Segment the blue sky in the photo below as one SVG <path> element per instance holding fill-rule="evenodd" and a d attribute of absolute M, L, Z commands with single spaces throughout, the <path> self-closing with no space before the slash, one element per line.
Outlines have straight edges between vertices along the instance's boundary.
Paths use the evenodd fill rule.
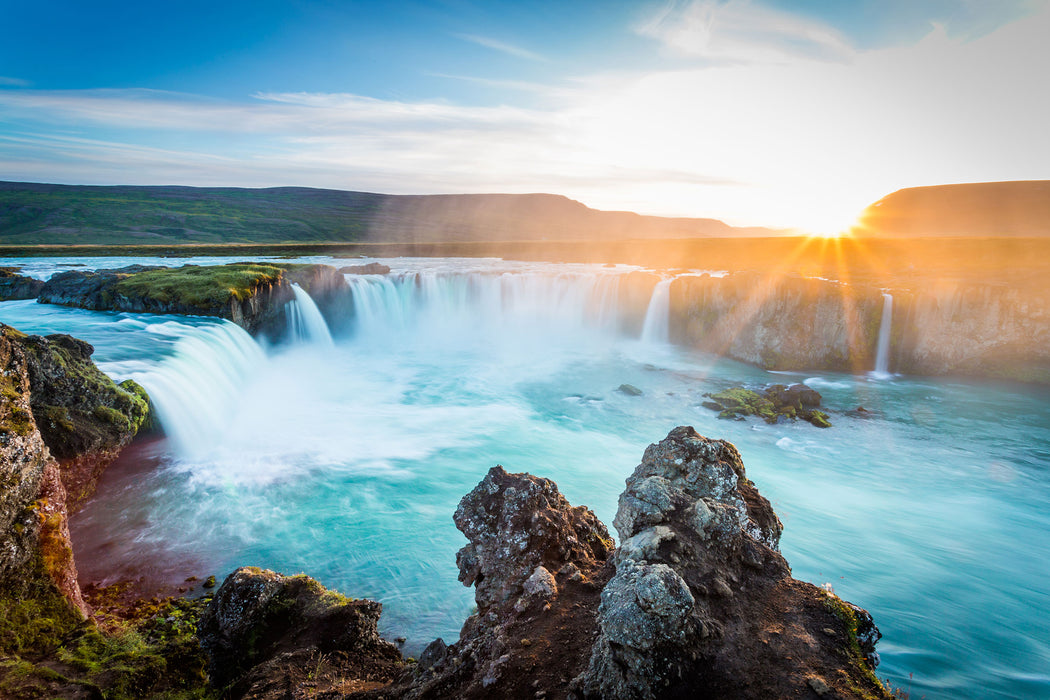
<path fill-rule="evenodd" d="M 599 208 L 723 218 L 733 223 L 826 228 L 844 224 L 860 207 L 898 187 L 949 182 L 1050 177 L 1050 147 L 1042 124 L 1050 108 L 1044 84 L 1049 62 L 1050 13 L 1045 0 L 682 0 L 675 2 L 270 2 L 0 2 L 0 179 L 96 184 L 302 185 L 401 193 L 543 191 L 562 193 Z"/>

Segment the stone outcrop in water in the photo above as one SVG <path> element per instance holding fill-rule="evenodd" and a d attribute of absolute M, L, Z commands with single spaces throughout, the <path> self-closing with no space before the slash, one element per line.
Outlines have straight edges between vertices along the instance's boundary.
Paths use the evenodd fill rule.
<path fill-rule="evenodd" d="M 330 266 L 274 263 L 231 263 L 226 265 L 208 266 L 187 265 L 177 268 L 147 267 L 135 265 L 117 269 L 92 271 L 74 270 L 55 274 L 45 283 L 38 297 L 41 302 L 99 310 L 217 316 L 231 320 L 252 333 L 280 334 L 284 328 L 284 305 L 295 297 L 291 287 L 294 282 L 307 291 L 323 311 L 339 303 L 348 303 L 349 288 L 343 276 Z"/>
<path fill-rule="evenodd" d="M 19 268 L 0 267 L 0 301 L 30 299 L 37 297 L 44 283 L 39 280 L 17 274 Z"/>
<path fill-rule="evenodd" d="M 211 685 L 224 689 L 225 698 L 282 699 L 288 697 L 306 697 L 305 689 L 316 692 L 320 683 L 344 693 L 366 690 L 388 684 L 404 666 L 398 648 L 380 638 L 376 626 L 383 606 L 370 600 L 353 600 L 328 590 L 306 575 L 284 576 L 268 570 L 241 567 L 228 576 L 199 620 L 198 633 L 209 663 Z"/>
<path fill-rule="evenodd" d="M 570 506 L 551 481 L 494 468 L 461 503 L 454 520 L 471 542 L 457 556 L 463 583 L 474 584 L 478 610 L 465 623 L 458 642 L 448 647 L 438 639 L 424 653 L 418 665 L 393 686 L 366 694 L 374 698 L 658 698 L 891 697 L 873 675 L 878 632 L 867 613 L 818 588 L 792 578 L 789 566 L 777 549 L 782 526 L 770 505 L 747 478 L 739 454 L 730 443 L 701 437 L 692 428 L 680 427 L 648 449 L 621 496 L 615 523 L 622 542 L 614 551 L 603 526 L 588 509 Z"/>
<path fill-rule="evenodd" d="M 869 617 L 815 586 L 792 579 L 789 566 L 777 550 L 782 526 L 769 504 L 747 478 L 738 452 L 730 443 L 704 438 L 688 427 L 678 427 L 659 443 L 650 446 L 628 482 L 614 521 L 622 542 L 614 557 L 616 573 L 603 592 L 598 617 L 601 634 L 594 643 L 588 667 L 573 686 L 585 698 L 723 697 L 748 698 L 800 697 L 832 693 L 840 697 L 888 697 L 858 646 L 858 629 Z"/>
<path fill-rule="evenodd" d="M 460 503 L 453 520 L 470 542 L 456 555 L 462 583 L 475 586 L 476 612 L 466 620 L 458 642 L 447 647 L 439 639 L 425 650 L 415 670 L 393 687 L 380 693 L 380 697 L 441 698 L 534 697 L 537 691 L 566 685 L 574 668 L 586 663 L 586 641 L 596 632 L 594 613 L 602 585 L 611 571 L 606 564 L 614 545 L 605 527 L 588 508 L 571 506 L 552 481 L 525 474 L 509 474 L 497 465 Z"/>
<path fill-rule="evenodd" d="M 746 416 L 757 416 L 771 424 L 798 419 L 803 419 L 820 428 L 832 427 L 827 414 L 819 409 L 822 399 L 818 392 L 803 384 L 785 385 L 776 384 L 768 387 L 761 393 L 742 387 L 734 387 L 712 394 L 704 394 L 711 400 L 701 403 L 705 407 L 719 412 L 719 418 L 743 420 Z"/>

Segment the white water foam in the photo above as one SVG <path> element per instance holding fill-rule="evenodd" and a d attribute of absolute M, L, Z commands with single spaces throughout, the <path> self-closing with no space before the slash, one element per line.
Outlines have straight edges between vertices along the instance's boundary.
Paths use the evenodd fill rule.
<path fill-rule="evenodd" d="M 325 319 L 310 295 L 297 284 L 293 283 L 292 288 L 295 298 L 287 303 L 286 308 L 289 336 L 297 342 L 302 342 L 322 344 L 329 347 L 333 345 L 333 340 Z"/>

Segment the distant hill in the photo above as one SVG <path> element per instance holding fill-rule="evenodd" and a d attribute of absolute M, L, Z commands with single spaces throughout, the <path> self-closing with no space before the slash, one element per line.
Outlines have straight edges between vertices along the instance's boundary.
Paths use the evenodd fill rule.
<path fill-rule="evenodd" d="M 236 243 L 533 241 L 762 236 L 779 235 L 785 232 L 762 228 L 736 228 L 714 219 L 661 218 L 625 212 L 598 211 L 563 196 L 547 194 L 485 194 L 404 196 L 296 187 L 255 189 L 170 186 L 85 186 L 0 182 L 0 244 L 17 245 L 50 244 L 125 244 Z"/>
<path fill-rule="evenodd" d="M 963 236 L 968 237 L 1050 237 L 1050 180 L 961 184 L 911 188 L 898 190 L 866 208 L 860 217 L 859 234 L 879 237 Z"/>

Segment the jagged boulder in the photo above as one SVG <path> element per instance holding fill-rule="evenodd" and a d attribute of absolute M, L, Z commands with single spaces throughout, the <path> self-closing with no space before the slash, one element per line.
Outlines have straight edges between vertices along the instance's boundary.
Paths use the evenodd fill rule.
<path fill-rule="evenodd" d="M 399 673 L 403 665 L 400 652 L 378 635 L 377 624 L 383 606 L 375 601 L 351 599 L 329 590 L 305 575 L 285 576 L 271 571 L 243 566 L 228 576 L 201 617 L 198 629 L 201 645 L 208 657 L 210 678 L 214 685 L 224 689 L 227 697 L 273 698 L 298 697 L 290 690 L 298 685 L 315 684 L 323 677 L 336 682 L 342 691 L 363 690 L 386 685 Z"/>
<path fill-rule="evenodd" d="M 507 473 L 500 465 L 491 469 L 482 482 L 461 501 L 453 520 L 470 542 L 456 554 L 461 580 L 466 586 L 476 585 L 475 598 L 481 615 L 519 598 L 529 580 L 549 581 L 550 575 L 568 565 L 589 569 L 607 558 L 614 545 L 605 527 L 588 508 L 571 506 L 552 481 L 528 475 Z M 542 588 L 544 584 L 535 584 L 534 588 Z"/>
<path fill-rule="evenodd" d="M 94 349 L 90 344 L 67 335 L 57 334 L 45 337 L 25 336 L 20 341 L 25 351 L 30 382 L 32 412 L 45 442 L 61 466 L 62 481 L 68 494 L 67 505 L 72 510 L 93 492 L 98 479 L 105 468 L 149 421 L 150 411 L 149 399 L 144 389 L 131 379 L 118 384 L 99 370 L 90 359 Z"/>
<path fill-rule="evenodd" d="M 498 465 L 461 501 L 453 520 L 470 542 L 456 555 L 462 583 L 474 586 L 478 611 L 466 620 L 458 642 L 448 647 L 439 639 L 426 648 L 418 665 L 395 685 L 369 697 L 444 698 L 536 697 L 538 691 L 566 690 L 572 671 L 587 662 L 590 642 L 596 632 L 595 615 L 600 591 L 612 570 L 606 565 L 614 545 L 605 527 L 588 508 L 571 506 L 552 481 L 527 474 L 511 474 Z"/>
<path fill-rule="evenodd" d="M 78 587 L 66 516 L 66 494 L 59 475 L 59 466 L 52 457 L 34 418 L 32 403 L 33 392 L 30 377 L 30 358 L 24 344 L 28 336 L 0 323 L 0 486 L 0 606 L 5 607 L 4 622 L 11 623 L 19 605 L 32 600 L 38 609 L 51 609 L 55 618 L 73 621 L 87 610 Z M 20 624 L 33 625 L 37 620 L 25 619 Z M 44 624 L 56 624 L 45 619 Z M 6 639 L 0 646 L 6 648 Z"/>
<path fill-rule="evenodd" d="M 860 628 L 868 640 L 878 636 L 858 620 L 871 620 L 817 587 L 792 579 L 787 563 L 777 550 L 782 526 L 769 504 L 746 477 L 740 455 L 731 443 L 702 437 L 689 427 L 678 427 L 658 444 L 650 445 L 628 482 L 614 521 L 622 542 L 614 557 L 616 572 L 602 592 L 598 620 L 600 631 L 586 669 L 573 682 L 572 691 L 585 698 L 624 699 L 679 697 L 757 698 L 811 696 L 817 686 L 845 697 L 890 697 L 872 674 L 871 660 L 855 650 Z"/>

